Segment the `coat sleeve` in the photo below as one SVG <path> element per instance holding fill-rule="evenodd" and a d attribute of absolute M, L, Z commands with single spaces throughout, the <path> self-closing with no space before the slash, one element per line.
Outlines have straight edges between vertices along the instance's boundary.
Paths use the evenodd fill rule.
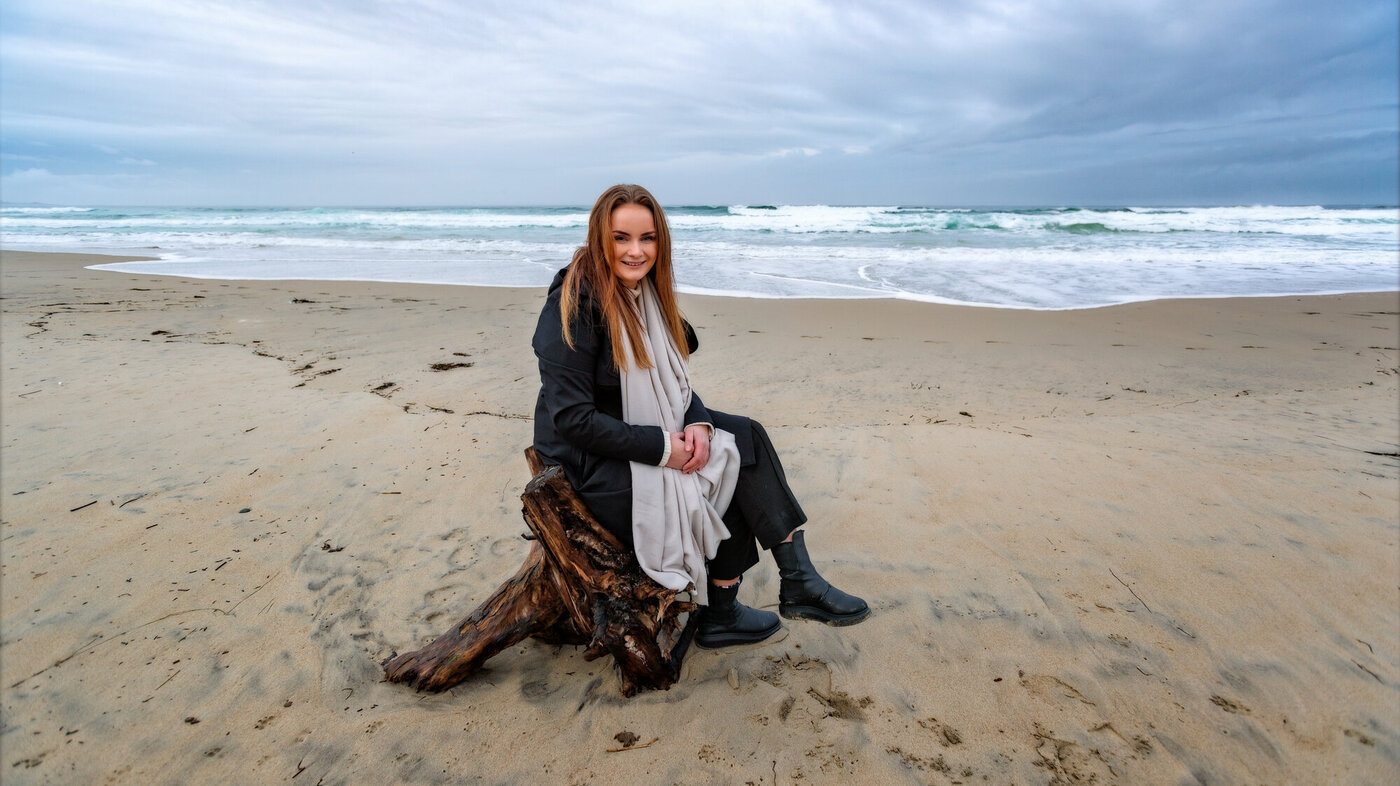
<path fill-rule="evenodd" d="M 713 421 L 708 411 L 703 404 L 699 396 L 692 390 L 690 405 L 685 414 L 684 419 L 684 425 L 689 426 L 695 424 L 709 424 L 713 429 Z"/>
<path fill-rule="evenodd" d="M 587 454 L 654 465 L 660 464 L 669 438 L 661 427 L 632 425 L 601 411 L 597 405 L 597 382 L 595 373 L 603 338 L 585 318 L 576 318 L 572 330 L 576 346 L 571 349 L 563 339 L 557 299 L 552 297 L 542 314 L 533 342 L 539 362 L 542 397 L 545 411 L 558 434 L 571 445 Z M 587 302 L 580 302 L 580 312 L 590 312 Z"/>

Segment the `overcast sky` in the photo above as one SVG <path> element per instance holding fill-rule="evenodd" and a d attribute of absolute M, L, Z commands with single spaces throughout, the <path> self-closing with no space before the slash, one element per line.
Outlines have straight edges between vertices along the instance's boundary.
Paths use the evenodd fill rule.
<path fill-rule="evenodd" d="M 586 205 L 611 182 L 641 181 L 668 204 L 1141 205 L 1158 204 L 1395 204 L 1400 186 L 1396 0 L 1205 1 L 1053 0 L 629 2 L 261 0 L 0 0 L 0 196 L 8 203 L 143 205 Z"/>

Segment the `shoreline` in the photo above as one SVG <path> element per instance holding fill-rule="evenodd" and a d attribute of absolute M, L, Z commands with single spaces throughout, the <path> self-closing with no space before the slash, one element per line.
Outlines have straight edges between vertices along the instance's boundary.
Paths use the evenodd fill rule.
<path fill-rule="evenodd" d="M 1394 576 L 1400 572 L 1400 299 L 1395 293 L 1167 300 L 1067 311 L 1008 310 L 885 300 L 777 300 L 685 295 L 681 302 L 702 340 L 691 366 L 707 405 L 754 415 L 769 429 L 809 520 L 807 539 L 826 576 L 870 601 L 875 615 L 849 629 L 790 622 L 785 640 L 740 651 L 692 651 L 677 687 L 622 701 L 607 661 L 583 662 L 579 649 L 526 641 L 496 656 L 483 673 L 440 695 L 384 684 L 378 662 L 439 635 L 516 570 L 526 550 L 518 511 L 538 375 L 528 348 L 544 289 L 366 282 L 212 280 L 88 270 L 90 255 L 1 253 L 0 440 L 0 671 L 5 719 L 0 762 L 20 781 L 220 782 L 232 768 L 254 781 L 325 778 L 327 782 L 526 780 L 544 771 L 564 781 L 722 782 L 1070 781 L 1385 782 L 1400 774 L 1400 632 Z M 747 575 L 740 598 L 757 607 L 776 603 L 777 573 L 767 558 Z M 654 744 L 613 754 L 623 731 Z M 553 740 L 522 760 L 518 742 Z"/>
<path fill-rule="evenodd" d="M 684 288 L 677 291 L 687 297 L 770 301 L 826 302 L 847 300 L 880 302 L 900 301 L 939 306 L 1018 311 L 1043 312 L 1088 311 L 1147 303 L 1204 300 L 1260 299 L 1360 295 L 1400 294 L 1400 281 L 1395 289 L 1342 290 L 1306 293 L 1272 293 L 1241 295 L 1208 295 L 1155 297 L 1149 296 L 1099 305 L 1064 307 L 1060 308 L 960 302 L 934 296 L 907 295 L 855 297 L 794 297 L 728 293 L 698 288 Z M 1 253 L 47 254 L 101 258 L 108 260 L 85 265 L 86 269 L 111 273 L 204 281 L 245 281 L 269 283 L 307 283 L 324 282 L 480 288 L 487 290 L 518 290 L 527 292 L 546 289 L 547 285 L 536 287 L 484 284 L 460 284 L 447 282 L 341 278 L 232 278 L 139 272 L 107 269 L 103 266 L 135 261 L 162 261 L 159 257 L 133 256 L 118 254 L 0 249 Z"/>
<path fill-rule="evenodd" d="M 1321 207 L 1253 206 L 1156 209 L 935 210 L 887 206 L 794 206 L 678 208 L 673 213 L 681 284 L 700 294 L 819 297 L 892 297 L 993 307 L 1064 309 L 1200 295 L 1319 294 L 1346 291 L 1389 291 L 1395 288 L 1396 212 L 1383 209 L 1334 210 Z M 143 264 L 150 272 L 185 271 L 202 276 L 317 279 L 323 277 L 475 284 L 546 285 L 576 249 L 588 211 L 504 207 L 466 210 L 340 209 L 301 211 L 270 208 L 242 210 L 198 209 L 93 210 L 75 216 L 62 212 L 7 217 L 5 243 L 39 250 L 155 252 L 169 260 Z"/>

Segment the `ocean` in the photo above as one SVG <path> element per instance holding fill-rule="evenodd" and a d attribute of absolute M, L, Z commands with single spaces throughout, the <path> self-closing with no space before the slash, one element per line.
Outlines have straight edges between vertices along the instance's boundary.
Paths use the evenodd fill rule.
<path fill-rule="evenodd" d="M 1229 207 L 996 209 L 818 205 L 814 206 L 693 206 L 668 208 L 679 287 L 686 292 L 762 298 L 899 298 L 941 303 L 1032 309 L 1072 309 L 1164 298 L 1313 294 L 1400 290 L 1400 209 L 1263 206 Z M 357 209 L 36 207 L 0 207 L 0 245 L 9 249 L 126 254 L 159 257 L 158 261 L 99 265 L 100 269 L 218 279 L 366 280 L 495 286 L 545 286 L 583 240 L 588 208 L 373 208 Z"/>

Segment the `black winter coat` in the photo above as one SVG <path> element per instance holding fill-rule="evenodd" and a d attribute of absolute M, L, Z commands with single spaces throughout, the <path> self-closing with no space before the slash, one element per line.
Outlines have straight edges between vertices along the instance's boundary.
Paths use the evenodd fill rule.
<path fill-rule="evenodd" d="M 595 517 L 626 542 L 631 543 L 631 461 L 654 465 L 661 463 L 667 437 L 662 427 L 631 425 L 622 420 L 621 378 L 614 359 L 606 323 L 588 291 L 582 291 L 571 329 L 576 346 L 571 349 L 563 340 L 560 298 L 565 269 L 558 272 L 551 285 L 532 342 L 540 366 L 541 386 L 535 411 L 534 448 L 544 464 L 558 464 Z M 747 419 L 707 409 L 695 393 L 685 416 L 685 425 L 707 423 L 735 434 L 743 467 L 754 462 L 752 433 Z M 684 325 L 689 352 L 698 350 L 698 338 L 688 322 Z"/>

